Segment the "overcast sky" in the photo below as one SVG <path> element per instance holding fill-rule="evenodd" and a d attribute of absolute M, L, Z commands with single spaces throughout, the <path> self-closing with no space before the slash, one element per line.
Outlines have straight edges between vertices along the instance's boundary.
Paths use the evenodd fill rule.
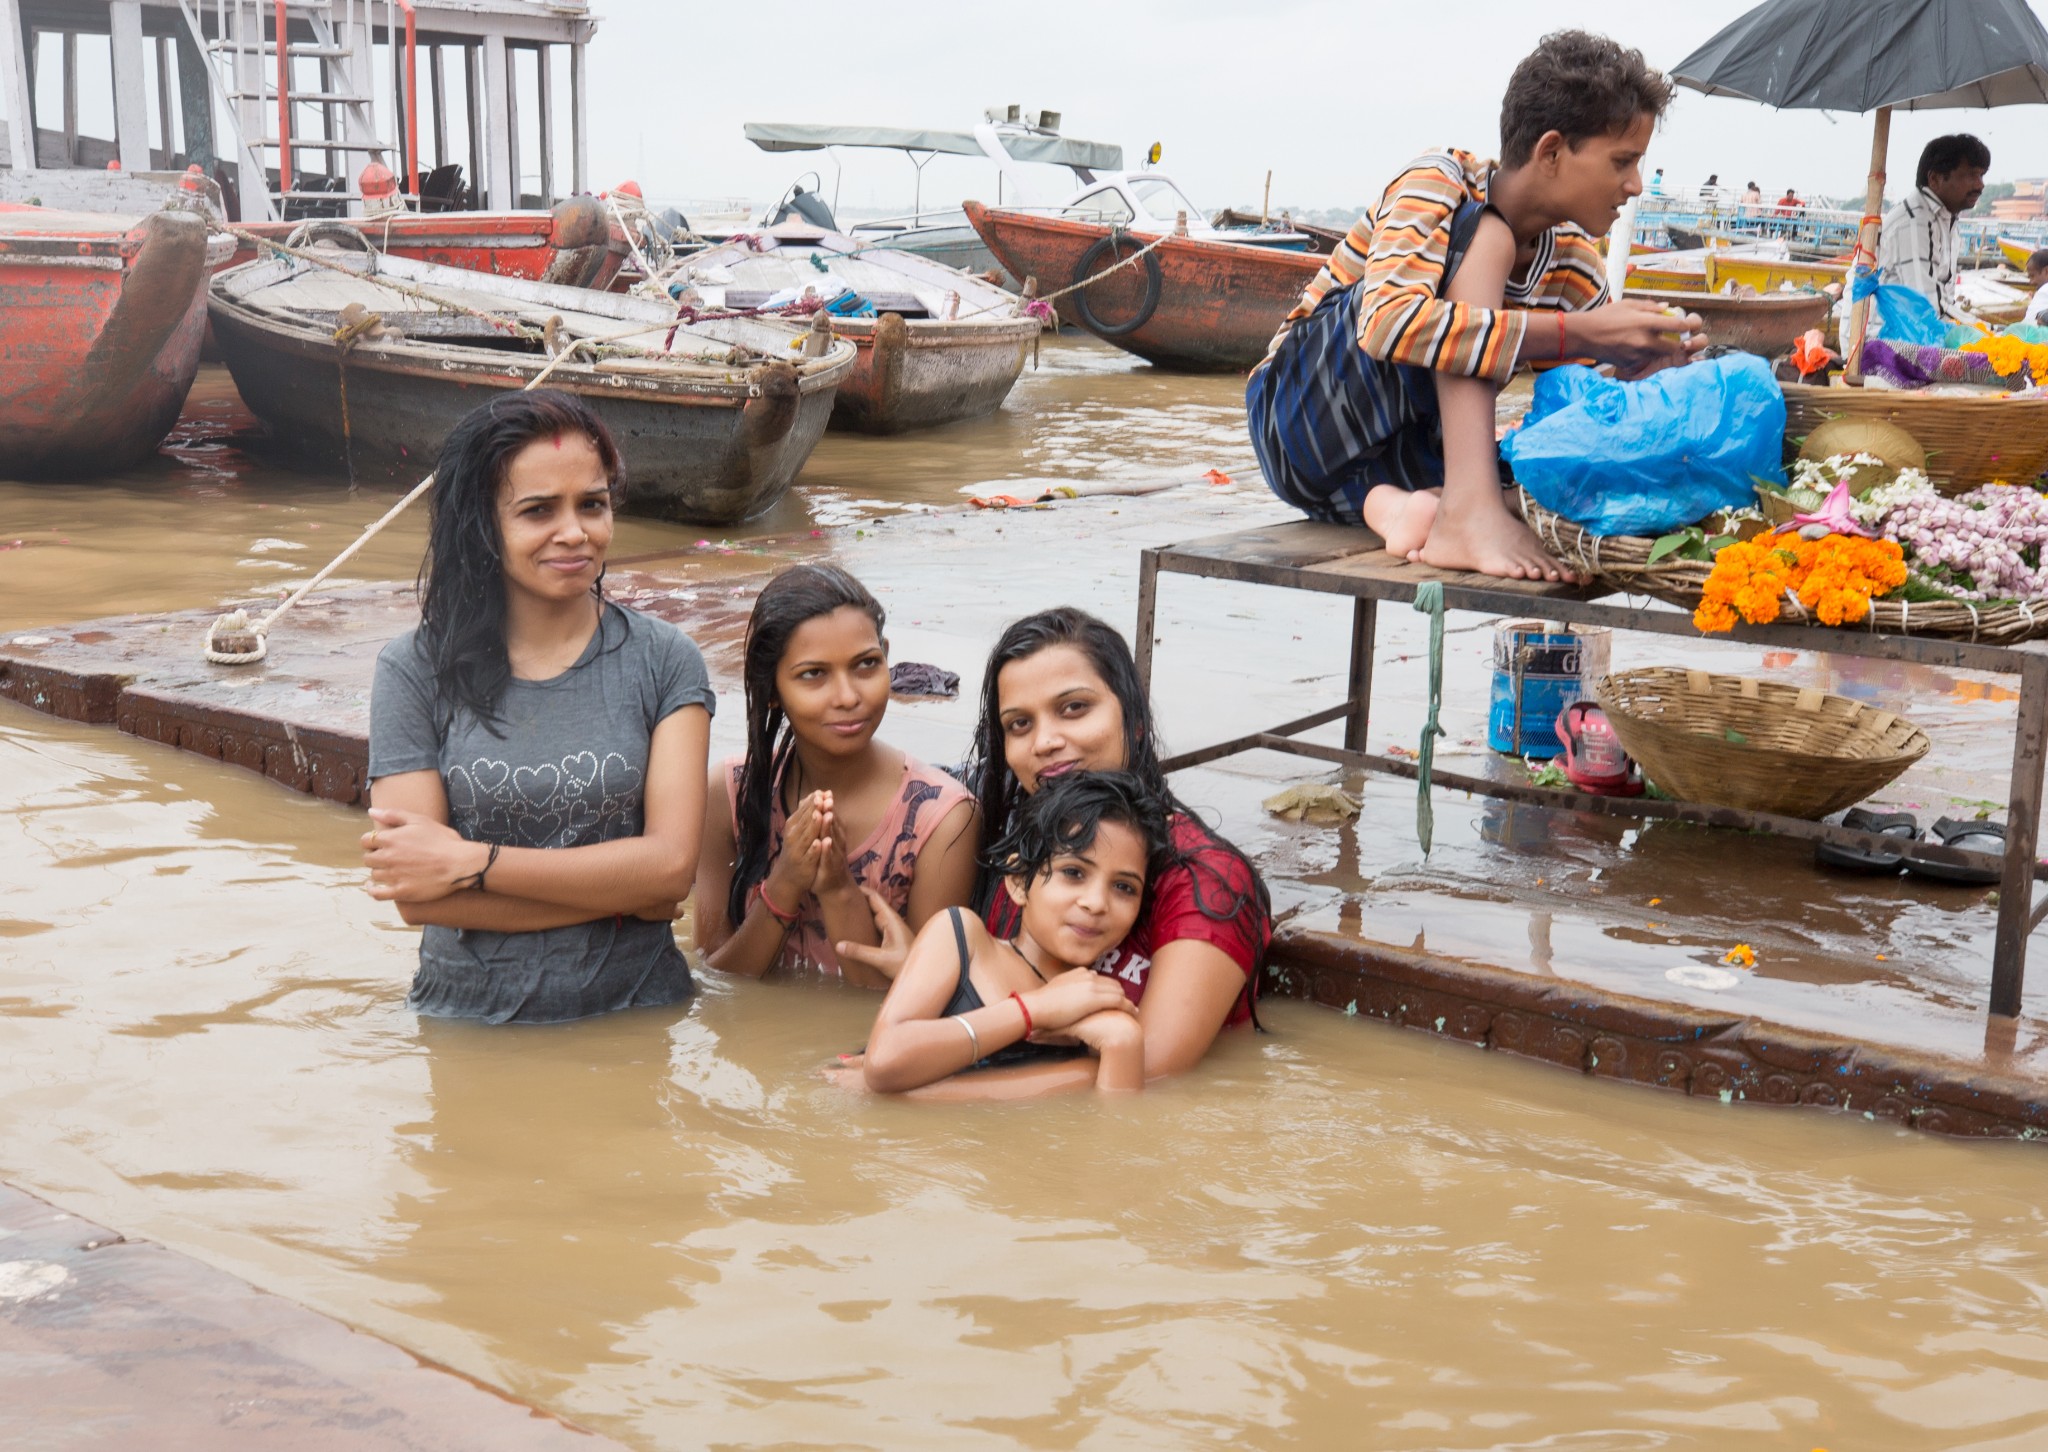
<path fill-rule="evenodd" d="M 1547 31 L 1574 25 L 1607 32 L 1669 68 L 1750 6 L 1713 0 L 1658 6 L 1541 5 L 1512 0 L 1324 3 L 1320 0 L 1040 0 L 1032 5 L 890 0 L 859 6 L 810 0 L 715 5 L 664 0 L 596 0 L 601 22 L 590 52 L 593 183 L 637 177 L 649 197 L 771 199 L 808 167 L 822 166 L 828 194 L 835 178 L 820 154 L 764 154 L 741 136 L 748 120 L 966 128 L 995 104 L 1061 111 L 1068 135 L 1121 144 L 1132 168 L 1151 141 L 1164 143 L 1163 166 L 1204 210 L 1256 201 L 1270 167 L 1274 206 L 1350 207 L 1371 199 L 1409 156 L 1449 143 L 1494 155 L 1500 92 L 1515 63 Z M 1723 183 L 1839 196 L 1860 191 L 1871 138 L 1868 118 L 1772 110 L 1681 90 L 1645 164 L 1690 187 L 1716 172 Z M 2013 106 L 1996 111 L 1900 113 L 1893 123 L 1889 192 L 1897 197 L 1925 140 L 1950 129 L 1972 130 L 1993 149 L 1992 180 L 2048 174 L 2048 109 Z M 910 208 L 913 171 L 900 154 L 843 152 L 842 205 Z M 986 193 L 986 169 L 940 157 L 927 173 L 925 203 Z"/>

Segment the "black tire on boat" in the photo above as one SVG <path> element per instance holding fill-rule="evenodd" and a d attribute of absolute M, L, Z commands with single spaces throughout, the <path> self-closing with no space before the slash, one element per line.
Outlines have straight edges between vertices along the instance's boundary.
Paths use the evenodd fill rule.
<path fill-rule="evenodd" d="M 1130 319 L 1114 324 L 1103 323 L 1095 314 L 1089 302 L 1089 289 L 1082 287 L 1074 294 L 1076 314 L 1087 328 L 1105 339 L 1122 337 L 1135 332 L 1151 319 L 1159 303 L 1163 284 L 1162 272 L 1156 254 L 1147 251 L 1144 256 L 1145 288 L 1139 307 Z M 1114 255 L 1118 243 L 1127 240 L 1136 241 L 1120 231 L 1113 230 L 1082 253 L 1070 283 L 1078 285 L 1089 278 L 1096 263 L 1107 253 L 1112 255 L 1112 266 L 1123 259 Z"/>

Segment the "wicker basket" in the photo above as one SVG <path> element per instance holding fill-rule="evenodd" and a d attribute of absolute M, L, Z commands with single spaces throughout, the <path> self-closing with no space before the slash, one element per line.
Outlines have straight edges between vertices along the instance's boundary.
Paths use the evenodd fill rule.
<path fill-rule="evenodd" d="M 1926 450 L 1929 479 L 1945 493 L 1963 493 L 1996 479 L 2025 484 L 2048 468 L 2048 397 L 2024 399 L 1938 395 L 1896 390 L 1839 388 L 1787 383 L 1780 384 L 1787 404 L 1786 460 L 1796 457 L 1800 441 L 1823 422 L 1840 417 L 1883 420 L 1904 429 Z"/>
<path fill-rule="evenodd" d="M 1658 666 L 1611 675 L 1596 682 L 1595 694 L 1622 744 L 1661 791 L 1683 800 L 1816 820 L 1868 798 L 1925 755 L 1931 746 L 1924 732 L 1903 718 L 1842 696 L 1786 684 Z"/>
<path fill-rule="evenodd" d="M 1626 592 L 1648 596 L 1691 610 L 1699 605 L 1712 565 L 1708 562 L 1668 556 L 1652 564 L 1648 559 L 1655 542 L 1647 537 L 1594 535 L 1544 508 L 1520 490 L 1515 491 L 1517 507 L 1545 547 L 1559 562 Z M 2048 638 L 2048 600 L 1996 602 L 1872 600 L 1869 615 L 1854 625 L 1835 628 L 2001 644 Z M 1794 599 L 1782 603 L 1779 624 L 1802 625 L 1821 623 Z"/>

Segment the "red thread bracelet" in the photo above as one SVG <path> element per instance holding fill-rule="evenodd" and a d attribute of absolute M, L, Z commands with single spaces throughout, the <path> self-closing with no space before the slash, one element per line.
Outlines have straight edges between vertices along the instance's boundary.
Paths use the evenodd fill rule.
<path fill-rule="evenodd" d="M 1567 337 L 1564 310 L 1559 310 L 1556 314 L 1559 338 L 1559 360 L 1563 361 L 1567 354 Z"/>
<path fill-rule="evenodd" d="M 1020 993 L 1013 992 L 1008 996 L 1016 1002 L 1023 1016 L 1025 1032 L 1027 1039 L 1034 1029 L 1032 1016 Z"/>
<path fill-rule="evenodd" d="M 795 924 L 800 914 L 795 910 L 785 912 L 777 906 L 767 894 L 764 881 L 757 883 L 756 894 L 762 904 L 773 917 L 785 926 Z"/>

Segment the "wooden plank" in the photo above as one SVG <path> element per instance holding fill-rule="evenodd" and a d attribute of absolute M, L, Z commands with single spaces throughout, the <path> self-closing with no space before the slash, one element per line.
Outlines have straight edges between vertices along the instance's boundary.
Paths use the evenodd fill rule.
<path fill-rule="evenodd" d="M 1379 537 L 1364 528 L 1302 520 L 1187 541 L 1159 548 L 1162 570 L 1186 573 L 1185 563 L 1199 560 L 1298 567 L 1383 548 Z"/>
<path fill-rule="evenodd" d="M 111 0 L 109 15 L 116 144 L 122 169 L 131 173 L 150 169 L 147 109 L 147 93 L 140 0 Z"/>
<path fill-rule="evenodd" d="M 29 122 L 33 114 L 28 86 L 28 70 L 19 0 L 0 0 L 0 110 L 13 119 L 6 129 L 9 166 L 19 173 L 34 169 L 36 164 L 34 127 Z"/>
<path fill-rule="evenodd" d="M 542 207 L 552 207 L 557 199 L 554 189 L 554 114 L 551 47 L 542 44 L 533 48 L 537 63 L 539 172 L 540 180 L 540 202 Z"/>
<path fill-rule="evenodd" d="M 503 35 L 486 36 L 480 56 L 486 131 L 484 150 L 484 207 L 489 210 L 517 209 L 512 143 L 512 116 L 508 91 L 510 81 L 508 49 Z"/>
<path fill-rule="evenodd" d="M 2048 754 L 2048 661 L 2035 657 L 2027 659 L 2021 674 L 2021 695 L 2014 739 L 2007 822 L 2007 843 L 2001 882 L 1998 921 L 1995 935 L 1990 1012 L 2017 1017 L 2021 1007 L 2031 910 L 2031 884 L 2036 868 L 2036 832 L 2043 785 L 2044 754 Z"/>
<path fill-rule="evenodd" d="M 570 45 L 570 93 L 572 144 L 572 192 L 580 194 L 590 191 L 588 147 L 588 130 L 586 112 L 588 91 L 584 43 L 580 40 Z"/>
<path fill-rule="evenodd" d="M 1447 605 L 1453 591 L 1503 594 L 1536 599 L 1583 601 L 1613 593 L 1611 587 L 1501 578 L 1465 571 L 1444 570 L 1395 556 L 1382 549 L 1373 549 L 1306 567 L 1309 574 L 1380 582 L 1410 599 L 1419 584 L 1432 581 L 1445 585 Z"/>

